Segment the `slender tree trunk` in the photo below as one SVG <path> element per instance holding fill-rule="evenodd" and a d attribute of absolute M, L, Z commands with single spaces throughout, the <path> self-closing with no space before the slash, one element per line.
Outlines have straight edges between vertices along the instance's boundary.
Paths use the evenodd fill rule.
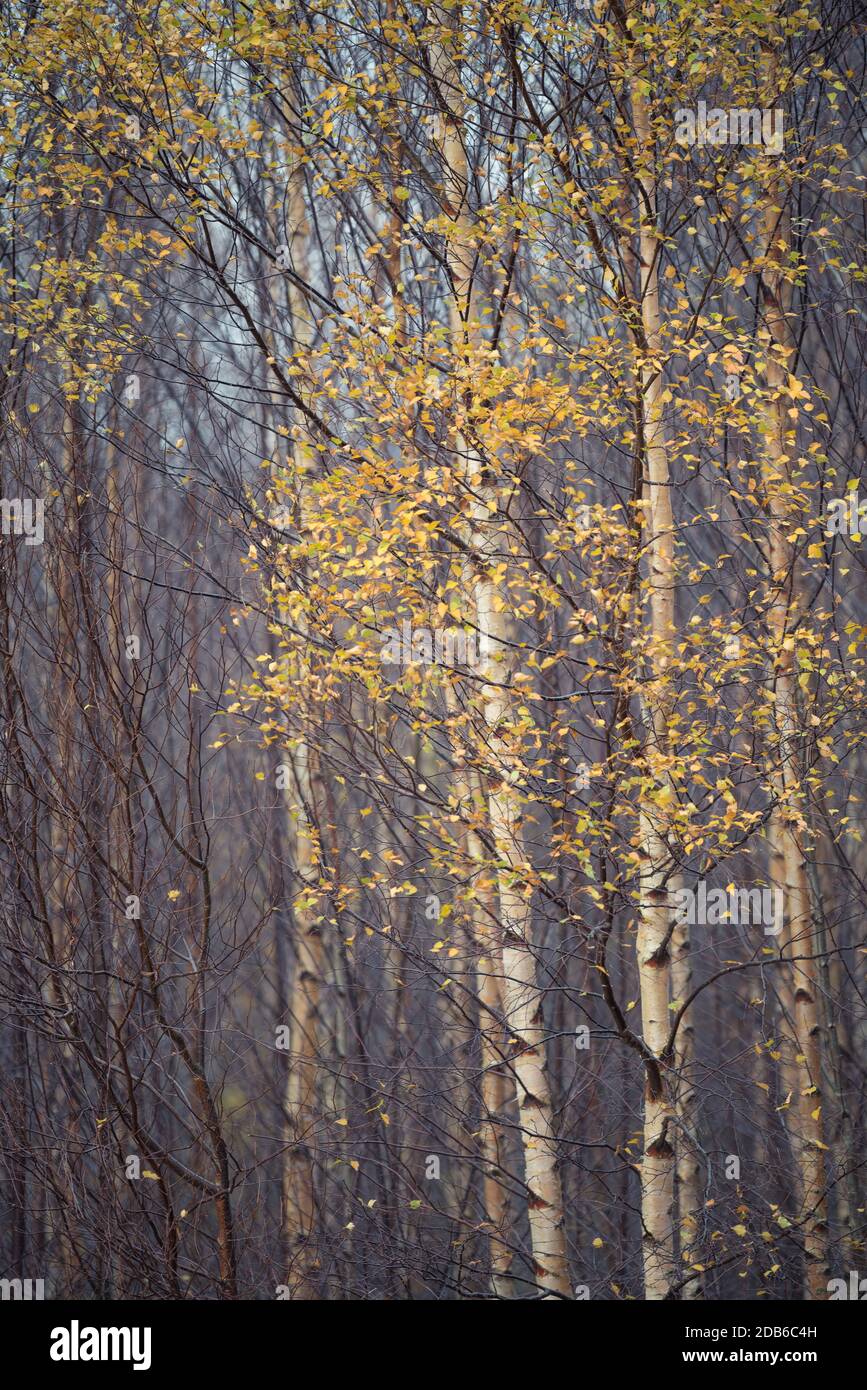
<path fill-rule="evenodd" d="M 319 859 L 318 836 L 310 814 L 315 796 L 315 779 L 308 750 L 302 746 L 293 757 L 298 806 L 295 833 L 295 873 L 302 886 L 294 908 L 295 971 L 292 985 L 289 1065 L 285 1094 L 287 1152 L 283 1175 L 284 1236 L 293 1298 L 310 1299 L 320 1296 L 316 1276 L 316 1212 L 313 1156 L 316 1113 L 319 1018 L 322 971 L 322 943 L 319 924 Z"/>
<path fill-rule="evenodd" d="M 801 789 L 797 750 L 799 731 L 795 637 L 801 605 L 796 558 L 789 534 L 794 524 L 790 508 L 792 457 L 796 450 L 795 427 L 787 418 L 788 403 L 781 390 L 787 385 L 795 346 L 788 317 L 793 287 L 785 272 L 791 246 L 791 231 L 786 205 L 789 193 L 780 177 L 769 184 L 762 213 L 765 251 L 762 285 L 767 345 L 763 354 L 765 382 L 769 395 L 765 425 L 765 490 L 769 521 L 770 597 L 768 623 L 774 671 L 774 713 L 778 743 L 774 793 L 775 801 L 770 828 L 773 886 L 784 890 L 785 926 L 777 939 L 783 954 L 791 959 L 790 982 L 794 1030 L 793 1095 L 789 1112 L 789 1127 L 795 1160 L 800 1177 L 799 1212 L 805 1252 L 805 1296 L 815 1300 L 827 1296 L 827 1239 L 820 1055 L 821 1023 L 817 1001 L 817 961 L 805 857 L 799 826 Z M 768 61 L 768 89 L 773 92 L 773 60 Z"/>
<path fill-rule="evenodd" d="M 503 997 L 506 1022 L 515 1044 L 513 1058 L 528 1197 L 528 1213 L 535 1275 L 545 1297 L 571 1296 L 565 1246 L 562 1194 L 547 1065 L 542 993 L 538 986 L 532 933 L 530 892 L 522 882 L 527 858 L 519 797 L 508 781 L 509 755 L 498 728 L 508 718 L 509 649 L 508 599 L 491 576 L 503 543 L 495 489 L 480 482 L 484 471 L 478 455 L 462 440 L 467 482 L 473 493 L 468 541 L 475 561 L 474 600 L 476 625 L 482 654 L 483 711 L 488 733 L 489 769 L 486 792 L 488 819 L 498 861 L 497 876 L 502 939 Z M 444 32 L 430 54 L 440 100 L 439 144 L 443 160 L 444 207 L 452 225 L 447 235 L 447 256 L 451 279 L 450 312 L 452 339 L 459 367 L 470 367 L 474 340 L 472 283 L 475 255 L 468 201 L 469 175 L 461 122 L 463 107 L 460 12 L 440 16 Z"/>
<path fill-rule="evenodd" d="M 480 1090 L 482 1115 L 479 1127 L 483 1169 L 483 1200 L 489 1231 L 489 1250 L 492 1292 L 496 1298 L 509 1298 L 510 1288 L 508 1277 L 513 1258 L 508 1236 L 509 1192 L 502 1179 L 505 1143 L 502 1127 L 505 1108 L 515 1096 L 505 1061 L 509 1054 L 507 1041 L 497 1021 L 503 1012 L 501 956 L 494 929 L 497 911 L 496 897 L 492 887 L 478 872 L 486 856 L 478 831 L 469 826 L 463 839 L 475 882 L 472 910 L 472 946 L 476 959 L 476 987 L 479 1006 L 479 1023 L 481 1074 Z M 474 818 L 475 790 L 459 750 L 456 750 L 455 789 L 459 804 Z M 453 695 L 448 702 L 453 714 L 457 708 Z"/>
<path fill-rule="evenodd" d="M 490 652 L 483 671 L 486 682 L 483 693 L 492 769 L 487 792 L 488 818 L 497 856 L 505 1018 L 516 1046 L 512 1057 L 523 1146 L 532 1249 L 537 1280 L 548 1293 L 570 1296 L 565 1244 L 561 1182 L 557 1164 L 556 1138 L 546 1060 L 546 1033 L 543 1016 L 543 996 L 537 982 L 529 890 L 520 882 L 527 857 L 519 799 L 509 781 L 509 755 L 497 729 L 508 713 L 509 662 L 507 657 L 508 626 L 497 587 L 485 576 L 477 580 L 477 619 L 483 650 Z M 490 545 L 491 531 L 485 537 L 476 530 L 473 548 L 482 556 Z"/>
<path fill-rule="evenodd" d="M 664 766 L 672 701 L 668 684 L 674 633 L 673 521 L 668 451 L 663 416 L 662 342 L 658 267 L 662 246 L 658 233 L 656 159 L 649 111 L 639 78 L 632 74 L 631 91 L 639 191 L 640 308 L 645 350 L 640 378 L 644 443 L 644 520 L 647 533 L 650 683 L 644 702 L 648 763 L 659 793 L 676 794 Z M 653 1301 L 666 1298 L 674 1276 L 674 1109 L 661 1058 L 670 1028 L 670 881 L 673 865 L 667 838 L 667 816 L 656 798 L 648 797 L 640 810 L 641 904 L 637 943 L 643 1038 L 654 1059 L 646 1065 L 642 1186 L 645 1298 Z"/>
<path fill-rule="evenodd" d="M 696 1262 L 695 1246 L 702 1203 L 701 1170 L 698 1153 L 692 1138 L 695 1125 L 695 1088 L 693 1082 L 695 1059 L 695 1035 L 691 1008 L 683 1017 L 676 1037 L 674 1058 L 677 1077 L 675 1100 L 678 1122 L 676 1145 L 677 1200 L 680 1254 L 685 1274 L 691 1263 Z M 687 923 L 678 923 L 674 928 L 672 943 L 671 988 L 675 1000 L 686 1000 L 692 989 L 692 978 L 690 928 Z M 701 1277 L 697 1275 L 681 1288 L 680 1297 L 685 1300 L 700 1298 L 702 1294 Z"/>
<path fill-rule="evenodd" d="M 843 1043 L 845 1036 L 845 1014 L 840 1006 L 843 987 L 838 954 L 831 955 L 825 905 L 833 900 L 833 894 L 823 891 L 822 877 L 814 856 L 807 863 L 815 935 L 822 964 L 821 975 L 821 1018 L 825 1057 L 835 1099 L 836 1117 L 836 1141 L 831 1146 L 836 1158 L 836 1180 L 834 1186 L 837 1228 L 845 1268 L 855 1267 L 857 1210 L 859 1205 L 856 1177 L 858 1163 L 843 1064 Z M 838 1026 L 838 1015 L 843 1025 L 843 1037 Z"/>
<path fill-rule="evenodd" d="M 291 810 L 295 882 L 301 886 L 293 901 L 295 966 L 290 999 L 290 1052 L 284 1099 L 287 1150 L 283 1174 L 283 1218 L 288 1277 L 293 1299 L 310 1300 L 321 1297 L 318 1270 L 313 1128 L 317 1119 L 318 1062 L 322 1038 L 320 1008 L 324 955 L 320 924 L 319 878 L 321 849 L 318 829 L 322 799 L 315 753 L 303 735 L 291 758 L 294 780 Z M 296 162 L 289 179 L 285 229 L 275 228 L 276 239 L 285 243 L 294 275 L 286 277 L 286 293 L 296 353 L 312 341 L 312 323 L 309 305 L 299 284 L 310 284 L 309 229 L 305 200 L 303 167 Z M 303 419 L 295 424 L 292 452 L 295 525 L 304 534 L 308 487 L 316 465 Z M 302 644 L 295 656 L 295 675 L 300 687 L 307 664 Z"/>

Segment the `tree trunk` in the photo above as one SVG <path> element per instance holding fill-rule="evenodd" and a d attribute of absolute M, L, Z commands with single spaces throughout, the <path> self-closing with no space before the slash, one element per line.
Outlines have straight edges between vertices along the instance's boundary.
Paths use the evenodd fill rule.
<path fill-rule="evenodd" d="M 764 483 L 769 523 L 769 593 L 768 624 L 774 676 L 774 715 L 778 743 L 774 782 L 774 805 L 769 831 L 772 848 L 772 886 L 784 890 L 785 924 L 777 940 L 782 954 L 792 959 L 789 982 L 793 1009 L 794 1091 L 788 1118 L 793 1152 L 800 1178 L 799 1213 L 805 1253 L 805 1297 L 815 1300 L 827 1296 L 827 1240 L 820 1057 L 821 1026 L 817 1000 L 817 964 L 805 858 L 799 827 L 801 793 L 797 749 L 799 732 L 795 638 L 801 604 L 793 544 L 788 537 L 794 523 L 791 502 L 792 454 L 796 451 L 795 426 L 789 423 L 782 388 L 788 384 L 790 359 L 795 349 L 788 317 L 793 288 L 784 271 L 792 244 L 783 179 L 774 179 L 768 186 L 762 215 L 765 253 L 762 283 L 766 336 L 764 377 L 769 396 L 766 411 Z M 773 60 L 768 61 L 769 92 L 773 91 Z"/>
<path fill-rule="evenodd" d="M 508 714 L 509 661 L 507 599 L 490 577 L 496 554 L 503 544 L 495 488 L 479 483 L 483 470 L 479 456 L 462 439 L 459 445 L 473 499 L 468 534 L 475 570 L 473 601 L 482 660 L 482 705 L 488 736 L 487 812 L 496 854 L 504 983 L 503 998 L 506 1023 L 515 1043 L 513 1058 L 528 1198 L 528 1210 L 534 1271 L 544 1297 L 571 1296 L 566 1257 L 562 1196 L 547 1065 L 542 993 L 538 987 L 531 929 L 530 891 L 521 883 L 526 863 L 519 796 L 508 780 L 509 755 L 498 730 Z M 458 56 L 460 12 L 442 17 L 443 34 L 432 50 L 432 68 L 440 99 L 439 143 L 444 165 L 444 204 L 452 226 L 446 236 L 448 264 L 451 276 L 450 314 L 452 339 L 458 366 L 469 366 L 474 341 L 472 280 L 475 256 L 468 204 L 469 179 L 460 120 L 463 103 L 461 63 Z"/>
<path fill-rule="evenodd" d="M 673 522 L 668 453 L 662 406 L 662 347 L 658 264 L 662 245 L 658 235 L 655 154 L 649 111 L 640 81 L 633 72 L 631 86 L 632 110 L 637 149 L 640 227 L 639 238 L 641 320 L 645 345 L 640 377 L 644 454 L 644 521 L 647 532 L 650 684 L 644 699 L 644 720 L 648 745 L 644 751 L 658 792 L 675 795 L 664 765 L 672 700 L 668 682 L 674 630 Z M 673 865 L 667 838 L 667 818 L 655 797 L 647 797 L 640 812 L 641 900 L 637 947 L 644 1042 L 655 1060 L 646 1065 L 642 1190 L 645 1296 L 649 1301 L 666 1298 L 674 1277 L 674 1110 L 661 1058 L 670 1028 L 669 994 L 670 976 L 669 936 L 671 919 L 669 882 Z"/>
<path fill-rule="evenodd" d="M 319 812 L 322 802 L 315 754 L 303 736 L 291 757 L 294 782 L 290 813 L 294 843 L 294 877 L 301 890 L 293 899 L 293 938 L 295 965 L 290 998 L 290 1050 L 284 1097 L 286 1155 L 282 1181 L 284 1245 L 293 1300 L 319 1299 L 313 1130 L 317 1116 L 318 1063 L 321 1040 L 320 998 L 324 966 L 318 887 L 320 872 Z M 309 231 L 304 192 L 304 169 L 296 162 L 289 181 L 285 243 L 294 275 L 285 277 L 292 338 L 297 352 L 312 341 L 312 320 L 306 297 L 299 286 L 311 283 L 308 256 Z M 304 535 L 306 493 L 315 466 L 304 420 L 297 419 L 292 444 L 292 486 L 294 490 L 294 522 Z M 294 657 L 294 675 L 300 687 L 305 681 L 304 618 L 295 620 L 303 635 Z"/>

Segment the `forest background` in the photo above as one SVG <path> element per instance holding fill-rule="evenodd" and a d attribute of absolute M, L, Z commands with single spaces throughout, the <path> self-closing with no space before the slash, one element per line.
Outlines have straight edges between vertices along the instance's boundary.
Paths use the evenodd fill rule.
<path fill-rule="evenodd" d="M 863 562 L 865 178 L 863 12 L 849 0 L 492 1 L 5 1 L 0 8 L 0 419 L 2 443 L 0 846 L 0 1275 L 45 1279 L 48 1297 L 180 1299 L 826 1299 L 865 1262 L 865 567 Z"/>

